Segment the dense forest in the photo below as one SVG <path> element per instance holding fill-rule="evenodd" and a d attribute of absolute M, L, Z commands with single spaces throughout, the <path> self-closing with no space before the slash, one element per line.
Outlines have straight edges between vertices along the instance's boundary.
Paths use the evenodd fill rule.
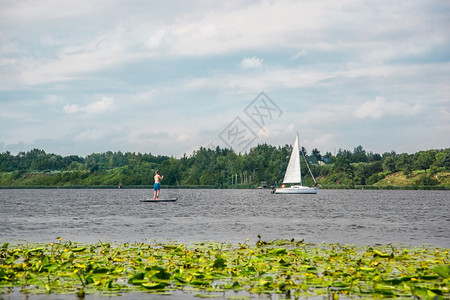
<path fill-rule="evenodd" d="M 201 148 L 189 155 L 179 158 L 150 154 L 113 152 L 95 153 L 82 157 L 75 155 L 63 156 L 36 149 L 26 152 L 21 152 L 16 155 L 6 152 L 0 154 L 0 187 L 148 187 L 152 185 L 154 172 L 158 169 L 164 175 L 163 186 L 184 187 L 251 188 L 281 184 L 292 147 L 288 145 L 276 147 L 261 143 L 246 153 L 236 153 L 230 149 L 218 147 L 214 149 Z M 381 155 L 365 151 L 361 145 L 352 151 L 340 149 L 335 156 L 328 152 L 322 155 L 318 149 L 313 149 L 308 157 L 306 149 L 301 148 L 310 164 L 311 170 L 318 183 L 325 188 L 347 188 L 403 186 L 413 188 L 426 187 L 450 189 L 450 149 L 420 151 L 414 154 L 387 152 Z M 302 171 L 305 186 L 314 184 L 305 163 L 302 163 Z"/>

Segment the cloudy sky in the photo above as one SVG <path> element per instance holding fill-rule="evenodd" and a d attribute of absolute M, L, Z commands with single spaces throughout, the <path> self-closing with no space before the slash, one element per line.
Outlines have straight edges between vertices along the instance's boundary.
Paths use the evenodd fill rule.
<path fill-rule="evenodd" d="M 309 151 L 317 147 L 322 154 L 343 149 L 352 150 L 360 144 L 364 149 L 380 154 L 391 151 L 413 153 L 422 150 L 450 147 L 450 2 L 446 0 L 362 1 L 358 0 L 290 1 L 205 1 L 163 0 L 159 1 L 69 0 L 1 0 L 0 5 L 0 152 L 9 151 L 15 153 L 36 148 L 63 155 L 83 155 L 108 151 L 137 152 L 181 156 L 201 147 L 231 147 L 237 151 L 244 151 L 260 143 L 275 145 L 292 144 L 296 132 L 300 132 L 300 142 Z"/>

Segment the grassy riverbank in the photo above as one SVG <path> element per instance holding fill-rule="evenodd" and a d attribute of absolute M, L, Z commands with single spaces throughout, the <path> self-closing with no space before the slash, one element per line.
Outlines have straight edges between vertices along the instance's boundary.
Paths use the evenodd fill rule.
<path fill-rule="evenodd" d="M 321 183 L 324 179 L 319 176 L 318 181 L 322 189 L 360 189 L 397 190 L 450 190 L 450 172 L 437 172 L 431 175 L 424 171 L 417 171 L 407 175 L 401 172 L 391 173 L 380 173 L 380 180 L 372 184 L 329 184 Z M 115 189 L 119 188 L 130 189 L 153 189 L 153 185 L 149 184 L 131 185 L 92 184 L 73 184 L 69 182 L 62 184 L 51 184 L 48 182 L 58 182 L 56 181 L 41 181 L 36 179 L 42 178 L 46 179 L 42 175 L 30 176 L 25 174 L 24 176 L 13 181 L 8 181 L 0 182 L 0 189 L 30 189 L 28 188 L 49 189 L 61 188 L 70 189 L 82 189 L 86 188 L 97 189 Z M 254 184 L 238 184 L 229 186 L 207 185 L 170 185 L 163 184 L 162 189 L 254 189 L 258 186 Z M 430 178 L 435 180 L 440 184 L 427 184 Z M 61 176 L 57 171 L 55 174 L 49 174 L 44 176 Z M 314 185 L 311 181 L 309 185 Z"/>
<path fill-rule="evenodd" d="M 280 185 L 283 179 L 291 150 L 291 146 L 277 147 L 266 145 L 259 145 L 245 153 L 236 153 L 230 149 L 209 149 L 201 148 L 190 155 L 179 158 L 164 156 L 155 156 L 150 154 L 113 152 L 99 153 L 81 157 L 74 155 L 64 157 L 36 149 L 14 155 L 8 152 L 0 154 L 0 187 L 115 187 L 147 187 L 152 185 L 155 171 L 159 170 L 164 176 L 163 185 L 181 188 L 185 187 L 246 188 L 269 187 L 273 185 Z M 450 189 L 450 148 L 446 149 L 421 151 L 415 154 L 399 154 L 392 152 L 381 155 L 366 152 L 358 146 L 353 153 L 349 151 L 339 151 L 336 157 L 330 154 L 322 157 L 318 151 L 307 159 L 310 163 L 310 169 L 302 163 L 303 185 L 310 186 L 315 184 L 312 174 L 319 184 L 326 188 L 355 188 L 359 186 L 378 187 L 400 187 L 404 189 Z"/>
<path fill-rule="evenodd" d="M 0 249 L 0 295 L 18 291 L 26 295 L 41 294 L 75 294 L 82 298 L 87 294 L 116 295 L 134 292 L 168 294 L 183 292 L 200 297 L 218 297 L 246 299 L 259 294 L 282 294 L 287 297 L 307 297 L 325 295 L 333 299 L 340 297 L 403 297 L 441 299 L 450 298 L 450 270 L 448 249 L 425 246 L 419 247 L 407 247 L 399 245 L 378 245 L 362 247 L 336 244 L 308 244 L 301 241 L 280 240 L 268 242 L 259 239 L 254 246 L 247 241 L 241 244 L 209 243 L 186 245 L 175 243 L 137 243 L 113 244 L 109 243 L 83 244 L 59 239 L 56 243 L 36 244 L 4 244 Z"/>

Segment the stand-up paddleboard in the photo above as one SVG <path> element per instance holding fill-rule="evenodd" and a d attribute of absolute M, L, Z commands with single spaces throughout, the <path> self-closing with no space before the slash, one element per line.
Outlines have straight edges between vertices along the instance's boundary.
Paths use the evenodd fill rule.
<path fill-rule="evenodd" d="M 140 202 L 152 202 L 156 203 L 161 202 L 176 202 L 178 198 L 168 198 L 166 199 L 156 199 L 158 200 L 152 199 L 141 199 Z"/>

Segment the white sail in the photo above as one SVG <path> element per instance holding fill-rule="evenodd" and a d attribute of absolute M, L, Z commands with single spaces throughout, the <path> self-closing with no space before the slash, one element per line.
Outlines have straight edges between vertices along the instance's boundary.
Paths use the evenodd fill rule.
<path fill-rule="evenodd" d="M 284 183 L 296 183 L 301 185 L 301 177 L 300 160 L 299 143 L 298 132 L 297 134 L 288 165 L 283 182 Z"/>

